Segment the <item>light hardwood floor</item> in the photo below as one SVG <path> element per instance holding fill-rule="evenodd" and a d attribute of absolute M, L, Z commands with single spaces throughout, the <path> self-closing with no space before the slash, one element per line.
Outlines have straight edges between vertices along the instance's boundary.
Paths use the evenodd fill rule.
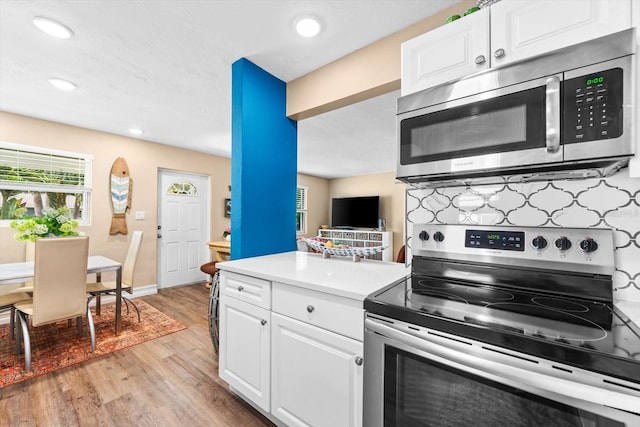
<path fill-rule="evenodd" d="M 158 294 L 141 298 L 166 314 L 188 325 L 188 329 L 163 337 L 72 367 L 5 388 L 0 390 L 0 426 L 235 426 L 274 426 L 270 422 L 229 390 L 227 385 L 218 376 L 218 358 L 214 352 L 208 329 L 208 290 L 201 284 L 161 290 Z"/>

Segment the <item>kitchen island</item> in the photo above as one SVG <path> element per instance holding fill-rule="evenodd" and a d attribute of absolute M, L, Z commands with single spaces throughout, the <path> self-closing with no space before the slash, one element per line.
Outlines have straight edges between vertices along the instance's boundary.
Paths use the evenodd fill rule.
<path fill-rule="evenodd" d="M 220 263 L 220 340 L 219 375 L 238 394 L 278 425 L 362 426 L 362 388 L 364 320 L 364 299 L 373 292 L 404 279 L 410 272 L 404 264 L 365 260 L 353 262 L 350 257 L 323 258 L 320 254 L 304 252 L 289 252 Z"/>

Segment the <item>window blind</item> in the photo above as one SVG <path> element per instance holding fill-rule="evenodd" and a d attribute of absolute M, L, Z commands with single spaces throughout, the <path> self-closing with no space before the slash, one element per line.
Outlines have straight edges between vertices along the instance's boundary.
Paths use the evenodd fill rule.
<path fill-rule="evenodd" d="M 302 187 L 297 187 L 296 192 L 296 210 L 305 210 L 306 208 L 306 188 Z"/>
<path fill-rule="evenodd" d="M 87 182 L 86 175 L 87 169 L 87 158 L 80 155 L 74 156 L 40 152 L 11 148 L 0 147 L 0 183 L 5 184 L 18 184 L 22 187 L 48 187 L 85 189 Z"/>

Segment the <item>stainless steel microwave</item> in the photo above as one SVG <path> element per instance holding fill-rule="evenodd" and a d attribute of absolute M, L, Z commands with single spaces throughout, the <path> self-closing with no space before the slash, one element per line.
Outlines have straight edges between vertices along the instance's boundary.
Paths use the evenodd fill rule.
<path fill-rule="evenodd" d="M 607 176 L 625 166 L 634 152 L 632 133 L 634 129 L 634 99 L 637 81 L 635 70 L 635 28 L 627 30 L 520 62 L 478 73 L 456 81 L 399 98 L 397 119 L 398 153 L 397 176 L 401 181 L 432 184 L 440 186 L 466 184 Z"/>

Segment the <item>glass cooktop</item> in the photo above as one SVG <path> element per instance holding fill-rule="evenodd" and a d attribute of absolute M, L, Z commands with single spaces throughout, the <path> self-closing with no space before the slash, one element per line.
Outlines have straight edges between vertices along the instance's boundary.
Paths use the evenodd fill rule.
<path fill-rule="evenodd" d="M 461 284 L 446 279 L 421 276 L 415 276 L 370 296 L 365 302 L 365 309 L 369 312 L 424 327 L 451 333 L 574 366 L 599 372 L 640 383 L 640 328 L 612 306 L 603 302 L 588 300 L 496 286 Z"/>

